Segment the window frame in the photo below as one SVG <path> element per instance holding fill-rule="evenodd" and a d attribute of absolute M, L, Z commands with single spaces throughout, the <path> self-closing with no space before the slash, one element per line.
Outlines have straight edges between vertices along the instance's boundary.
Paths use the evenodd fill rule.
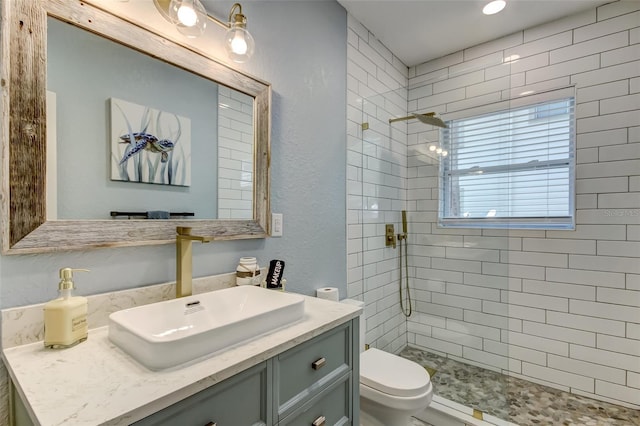
<path fill-rule="evenodd" d="M 500 102 L 495 105 L 447 114 L 444 118 L 449 126 L 454 120 L 463 120 L 490 114 L 497 114 L 527 107 L 534 107 L 543 103 L 550 104 L 567 99 L 570 103 L 568 158 L 559 160 L 536 161 L 535 165 L 530 166 L 521 164 L 515 166 L 516 171 L 550 169 L 562 167 L 566 165 L 568 174 L 568 215 L 558 216 L 540 216 L 468 217 L 444 217 L 445 205 L 451 197 L 452 189 L 444 187 L 451 184 L 451 171 L 448 166 L 456 148 L 445 144 L 445 129 L 441 129 L 439 135 L 440 143 L 449 153 L 448 158 L 440 159 L 439 166 L 438 181 L 439 203 L 437 215 L 437 227 L 442 228 L 468 228 L 513 229 L 561 230 L 575 230 L 576 208 L 576 179 L 575 175 L 576 163 L 576 115 L 575 111 L 577 103 L 575 87 L 571 87 L 529 96 L 525 96 L 512 101 Z M 514 171 L 512 165 L 485 166 L 493 172 L 506 171 Z M 468 175 L 475 167 L 454 170 L 455 175 Z M 535 119 L 547 117 L 542 110 L 540 117 L 536 111 Z"/>

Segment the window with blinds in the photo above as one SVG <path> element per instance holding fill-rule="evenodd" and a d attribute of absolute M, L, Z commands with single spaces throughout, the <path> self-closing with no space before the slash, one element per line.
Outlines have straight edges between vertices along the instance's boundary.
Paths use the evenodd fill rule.
<path fill-rule="evenodd" d="M 573 97 L 569 97 L 472 117 L 447 121 L 448 129 L 442 130 L 442 148 L 448 152 L 447 156 L 441 158 L 440 171 L 441 178 L 439 224 L 445 227 L 532 228 L 545 229 L 574 229 L 575 119 L 574 112 L 575 102 Z"/>

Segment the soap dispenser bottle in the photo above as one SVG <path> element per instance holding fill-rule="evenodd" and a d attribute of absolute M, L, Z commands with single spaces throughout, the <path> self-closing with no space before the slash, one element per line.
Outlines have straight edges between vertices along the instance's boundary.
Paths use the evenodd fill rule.
<path fill-rule="evenodd" d="M 44 307 L 44 346 L 48 348 L 65 348 L 70 347 L 87 339 L 88 334 L 87 315 L 87 299 L 84 297 L 71 295 L 74 288 L 73 277 L 73 272 L 78 271 L 82 271 L 89 272 L 85 269 L 62 268 L 59 272 L 60 276 L 59 291 L 60 297 L 45 304 Z"/>

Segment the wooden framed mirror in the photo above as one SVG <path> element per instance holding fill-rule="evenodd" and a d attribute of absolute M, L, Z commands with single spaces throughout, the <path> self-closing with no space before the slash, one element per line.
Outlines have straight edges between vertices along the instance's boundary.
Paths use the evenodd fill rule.
<path fill-rule="evenodd" d="M 231 68 L 196 51 L 88 3 L 76 0 L 12 0 L 2 2 L 1 72 L 0 76 L 2 141 L 2 254 L 20 254 L 105 247 L 163 244 L 174 241 L 176 226 L 191 226 L 194 234 L 212 237 L 217 240 L 264 238 L 269 235 L 270 209 L 270 120 L 271 84 Z M 89 32 L 181 69 L 253 99 L 253 116 L 252 218 L 242 219 L 173 219 L 157 220 L 139 219 L 125 220 L 103 219 L 65 218 L 53 220 L 47 212 L 47 21 L 52 18 Z M 100 143 L 107 143 L 104 133 L 97 132 Z"/>

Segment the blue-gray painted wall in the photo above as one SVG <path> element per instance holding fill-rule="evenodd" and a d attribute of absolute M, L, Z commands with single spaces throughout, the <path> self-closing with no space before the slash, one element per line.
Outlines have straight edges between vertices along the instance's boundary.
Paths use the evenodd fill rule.
<path fill-rule="evenodd" d="M 194 277 L 234 271 L 239 256 L 254 255 L 265 266 L 271 258 L 286 260 L 285 276 L 290 290 L 305 294 L 315 294 L 315 288 L 328 285 L 339 287 L 344 298 L 346 286 L 346 121 L 346 11 L 335 1 L 277 2 L 257 1 L 243 4 L 243 11 L 250 19 L 249 26 L 258 46 L 251 61 L 240 68 L 273 84 L 272 128 L 272 211 L 284 213 L 284 236 L 280 238 L 223 242 L 194 246 Z M 79 274 L 76 280 L 79 294 L 94 294 L 175 280 L 175 249 L 173 245 L 100 249 L 86 251 L 0 257 L 0 304 L 3 308 L 43 302 L 57 296 L 58 268 L 68 266 L 92 269 L 90 274 Z"/>

